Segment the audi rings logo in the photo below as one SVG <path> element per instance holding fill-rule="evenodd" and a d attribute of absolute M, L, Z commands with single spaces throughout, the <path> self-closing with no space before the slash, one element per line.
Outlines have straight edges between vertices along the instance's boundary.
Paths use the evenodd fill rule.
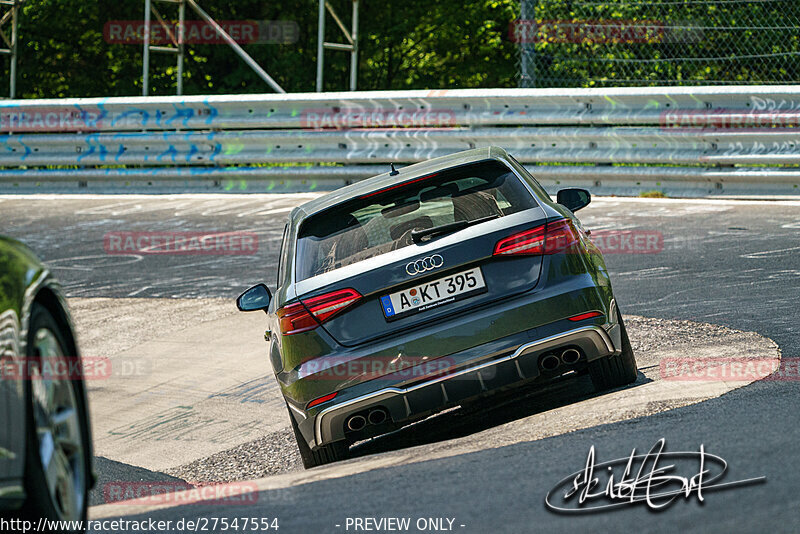
<path fill-rule="evenodd" d="M 411 262 L 406 265 L 406 272 L 412 276 L 439 268 L 443 265 L 443 259 L 441 255 L 437 254 L 427 257 Z"/>

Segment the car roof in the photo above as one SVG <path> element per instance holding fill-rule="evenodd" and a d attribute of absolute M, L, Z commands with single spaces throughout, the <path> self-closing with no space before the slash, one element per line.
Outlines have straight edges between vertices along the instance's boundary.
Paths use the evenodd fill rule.
<path fill-rule="evenodd" d="M 488 146 L 459 152 L 424 161 L 397 169 L 398 173 L 393 176 L 388 172 L 357 182 L 316 198 L 299 206 L 292 211 L 291 218 L 295 223 L 315 213 L 322 211 L 347 200 L 394 185 L 402 183 L 425 175 L 457 166 L 492 159 L 504 159 L 509 157 L 504 149 L 494 146 Z"/>

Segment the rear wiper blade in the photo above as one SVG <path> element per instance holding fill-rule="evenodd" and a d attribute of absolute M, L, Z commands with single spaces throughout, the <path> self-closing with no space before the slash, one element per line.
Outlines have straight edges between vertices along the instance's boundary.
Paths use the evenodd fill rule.
<path fill-rule="evenodd" d="M 461 230 L 470 226 L 491 220 L 501 216 L 498 214 L 488 216 L 466 221 L 459 221 L 430 228 L 421 230 L 413 230 L 411 233 L 411 237 L 414 243 L 419 243 L 424 238 L 428 236 L 435 236 L 449 234 Z"/>

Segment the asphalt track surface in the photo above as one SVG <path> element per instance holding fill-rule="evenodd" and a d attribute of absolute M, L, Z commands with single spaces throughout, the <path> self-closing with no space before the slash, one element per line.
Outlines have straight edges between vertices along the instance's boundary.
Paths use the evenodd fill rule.
<path fill-rule="evenodd" d="M 145 512 L 127 518 L 236 517 L 255 515 L 279 518 L 284 532 L 345 532 L 346 517 L 453 518 L 456 532 L 515 532 L 589 530 L 740 532 L 746 531 L 797 532 L 800 476 L 798 438 L 800 387 L 796 381 L 762 381 L 698 404 L 618 423 L 596 426 L 559 436 L 404 465 L 387 466 L 325 479 L 309 475 L 305 484 L 261 491 L 257 503 L 249 506 L 200 505 Z M 0 198 L 0 232 L 27 241 L 64 282 L 70 297 L 232 297 L 254 282 L 272 280 L 283 215 L 302 198 L 288 195 L 272 197 L 85 198 L 70 200 Z M 785 359 L 800 357 L 797 323 L 800 298 L 800 203 L 599 199 L 579 214 L 588 229 L 635 229 L 662 232 L 665 247 L 659 254 L 608 254 L 606 258 L 620 305 L 625 314 L 708 322 L 765 335 L 778 343 Z M 766 476 L 766 482 L 707 493 L 702 504 L 691 498 L 656 514 L 640 505 L 580 516 L 557 515 L 545 509 L 544 497 L 558 481 L 583 467 L 589 447 L 595 445 L 599 462 L 628 456 L 633 448 L 645 451 L 663 437 L 669 451 L 697 451 L 700 445 L 728 461 L 727 481 Z M 252 256 L 188 257 L 146 256 L 139 258 L 108 255 L 103 249 L 103 235 L 110 230 L 129 231 L 254 231 L 259 237 L 259 253 Z"/>

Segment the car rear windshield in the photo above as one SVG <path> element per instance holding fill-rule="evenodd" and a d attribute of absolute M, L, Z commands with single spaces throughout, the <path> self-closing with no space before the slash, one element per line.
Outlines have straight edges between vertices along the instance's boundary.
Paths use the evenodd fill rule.
<path fill-rule="evenodd" d="M 500 162 L 492 160 L 458 167 L 434 174 L 417 181 L 413 180 L 408 184 L 356 198 L 314 215 L 304 221 L 299 231 L 296 250 L 296 276 L 299 281 L 414 244 L 411 235 L 413 230 L 422 230 L 461 221 L 470 221 L 486 217 L 507 215 L 537 206 L 535 200 L 513 172 Z"/>

